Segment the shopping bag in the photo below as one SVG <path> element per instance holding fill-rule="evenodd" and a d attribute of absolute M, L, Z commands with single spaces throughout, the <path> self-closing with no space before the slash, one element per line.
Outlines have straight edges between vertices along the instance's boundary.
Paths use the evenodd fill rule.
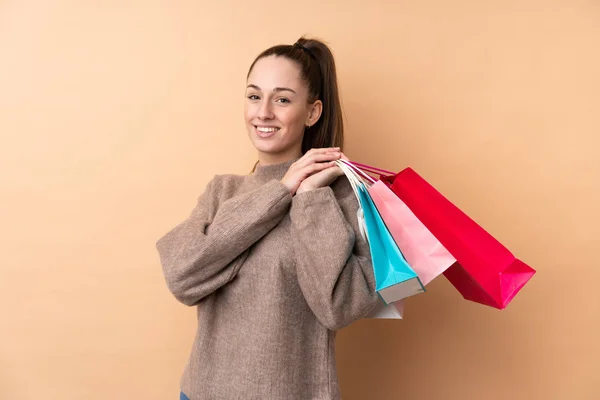
<path fill-rule="evenodd" d="M 423 285 L 427 285 L 435 278 L 440 275 L 457 261 L 440 242 L 423 224 L 400 198 L 394 194 L 388 186 L 381 181 L 377 181 L 365 174 L 363 178 L 370 180 L 373 184 L 367 189 L 380 215 L 407 262 L 419 277 Z M 351 168 L 355 168 L 351 163 L 346 162 Z M 364 174 L 359 169 L 358 174 Z"/>
<path fill-rule="evenodd" d="M 385 304 L 385 303 L 380 297 L 377 304 L 370 312 L 365 318 L 372 319 L 403 319 L 404 307 L 404 300 L 400 300 L 389 304 Z"/>
<path fill-rule="evenodd" d="M 400 300 L 387 304 L 380 297 L 376 305 L 365 318 L 372 319 L 402 319 L 404 310 L 404 301 Z M 360 233 L 363 239 L 368 243 L 368 238 L 366 234 L 366 228 L 362 206 L 360 203 L 360 197 L 358 191 L 357 184 L 361 184 L 352 178 L 348 178 L 356 197 L 359 202 L 359 208 L 357 212 L 357 217 Z"/>
<path fill-rule="evenodd" d="M 338 165 L 346 175 L 352 186 L 358 195 L 363 214 L 363 219 L 370 250 L 376 284 L 376 289 L 386 305 L 402 299 L 426 291 L 415 271 L 407 263 L 380 216 L 364 184 L 352 169 L 339 160 Z"/>
<path fill-rule="evenodd" d="M 444 275 L 465 299 L 500 309 L 505 308 L 536 272 L 535 270 L 517 258 L 503 245 L 439 192 L 412 169 L 408 167 L 397 174 L 353 162 L 356 167 L 379 175 L 382 181 L 388 184 L 393 192 L 402 200 L 429 230 L 458 261 L 445 271 Z"/>

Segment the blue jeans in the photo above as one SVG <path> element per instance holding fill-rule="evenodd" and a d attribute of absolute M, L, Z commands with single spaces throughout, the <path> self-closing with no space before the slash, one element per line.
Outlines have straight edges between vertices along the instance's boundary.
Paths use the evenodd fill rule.
<path fill-rule="evenodd" d="M 180 392 L 180 400 L 191 400 L 182 392 Z"/>

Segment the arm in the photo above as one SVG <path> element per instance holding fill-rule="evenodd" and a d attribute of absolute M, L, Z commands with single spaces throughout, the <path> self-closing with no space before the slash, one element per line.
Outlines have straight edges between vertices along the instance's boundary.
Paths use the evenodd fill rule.
<path fill-rule="evenodd" d="M 357 217 L 358 202 L 346 178 L 339 178 L 331 187 L 327 186 L 298 194 L 293 198 L 291 212 L 293 243 L 297 261 L 297 272 L 299 283 L 309 306 L 322 324 L 329 329 L 338 330 L 363 317 L 375 306 L 378 300 L 368 244 L 364 240 L 359 233 Z"/>
<path fill-rule="evenodd" d="M 291 199 L 290 191 L 278 181 L 274 180 L 250 192 L 235 196 L 219 204 L 219 193 L 222 188 L 218 180 L 212 180 L 188 219 L 178 225 L 159 240 L 156 245 L 169 289 L 179 301 L 187 305 L 193 305 L 233 279 L 247 256 L 246 250 L 278 224 L 288 210 Z"/>

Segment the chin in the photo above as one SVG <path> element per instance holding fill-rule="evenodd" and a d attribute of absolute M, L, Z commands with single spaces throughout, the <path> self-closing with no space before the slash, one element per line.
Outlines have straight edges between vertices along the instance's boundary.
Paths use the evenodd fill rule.
<path fill-rule="evenodd" d="M 268 138 L 263 138 L 256 135 L 254 131 L 254 126 L 250 126 L 248 130 L 250 140 L 258 152 L 267 155 L 274 156 L 283 155 L 292 152 L 296 145 L 296 143 L 289 143 L 289 140 L 285 140 L 287 135 L 274 135 Z M 302 136 L 298 139 L 302 141 Z"/>
<path fill-rule="evenodd" d="M 267 154 L 277 154 L 285 151 L 285 146 L 278 138 L 274 137 L 267 139 L 260 138 L 251 133 L 250 138 L 253 145 L 259 152 Z"/>
<path fill-rule="evenodd" d="M 253 144 L 257 151 L 264 154 L 274 155 L 282 153 L 286 151 L 286 149 L 282 146 L 275 143 L 266 143 L 259 140 L 260 141 L 253 141 Z"/>

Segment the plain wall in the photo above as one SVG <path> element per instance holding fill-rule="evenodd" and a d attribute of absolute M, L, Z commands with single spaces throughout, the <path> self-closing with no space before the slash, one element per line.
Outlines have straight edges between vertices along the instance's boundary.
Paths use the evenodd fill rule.
<path fill-rule="evenodd" d="M 538 272 L 505 311 L 465 301 L 443 277 L 431 283 L 427 293 L 408 299 L 404 321 L 363 320 L 340 332 L 338 343 L 339 376 L 344 399 L 600 399 L 600 315 L 598 251 L 600 247 L 600 4 L 594 1 L 485 1 L 468 0 L 248 2 L 138 1 L 133 0 L 86 2 L 25 0 L 0 2 L 0 307 L 0 399 L 177 399 L 179 381 L 195 331 L 195 311 L 176 302 L 166 289 L 154 244 L 159 237 L 188 215 L 209 179 L 216 173 L 248 173 L 257 157 L 242 124 L 246 70 L 257 53 L 274 44 L 292 43 L 304 33 L 326 39 L 336 54 L 347 125 L 346 153 L 354 160 L 397 171 L 410 165 Z"/>

